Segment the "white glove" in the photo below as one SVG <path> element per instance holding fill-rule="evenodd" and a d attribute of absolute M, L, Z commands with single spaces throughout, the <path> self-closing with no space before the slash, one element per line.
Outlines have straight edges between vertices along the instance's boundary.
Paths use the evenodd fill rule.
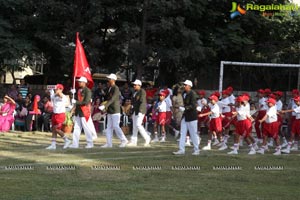
<path fill-rule="evenodd" d="M 181 106 L 180 105 L 179 110 L 183 112 L 185 109 L 185 108 Z"/>
<path fill-rule="evenodd" d="M 74 95 L 76 93 L 76 89 L 71 89 L 70 92 Z"/>
<path fill-rule="evenodd" d="M 97 108 L 100 108 L 98 109 L 102 111 L 106 108 L 104 107 L 106 106 L 102 105 Z"/>
<path fill-rule="evenodd" d="M 76 100 L 74 99 L 71 100 L 72 104 L 76 104 Z"/>
<path fill-rule="evenodd" d="M 201 112 L 202 108 L 200 106 L 196 106 L 198 107 L 196 108 L 198 112 Z"/>

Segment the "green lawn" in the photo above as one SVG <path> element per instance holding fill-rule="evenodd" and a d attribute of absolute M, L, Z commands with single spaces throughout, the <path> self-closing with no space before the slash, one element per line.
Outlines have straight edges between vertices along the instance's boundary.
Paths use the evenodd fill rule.
<path fill-rule="evenodd" d="M 230 156 L 223 152 L 215 150 L 207 152 L 201 151 L 201 156 L 191 156 L 192 149 L 188 148 L 185 156 L 173 156 L 171 152 L 177 150 L 177 145 L 174 139 L 169 136 L 167 143 L 153 145 L 149 148 L 142 147 L 121 149 L 117 147 L 118 140 L 114 140 L 115 148 L 111 149 L 100 149 L 99 145 L 104 143 L 105 137 L 101 136 L 97 139 L 95 148 L 87 150 L 83 148 L 85 144 L 83 136 L 81 143 L 82 148 L 74 150 L 62 150 L 62 140 L 58 139 L 58 151 L 48 151 L 44 148 L 50 144 L 50 134 L 37 132 L 35 133 L 6 133 L 0 135 L 0 199 L 123 199 L 170 199 L 174 200 L 181 199 L 262 199 L 266 200 L 281 199 L 287 200 L 300 199 L 299 184 L 300 171 L 299 152 L 294 152 L 290 155 L 274 156 L 269 152 L 265 155 L 248 156 L 246 147 L 242 148 L 239 155 Z M 284 168 L 280 170 L 254 170 L 259 166 L 266 167 L 271 166 Z M 228 169 L 230 166 L 239 167 L 239 170 L 215 170 L 214 167 L 224 167 Z M 192 168 L 194 170 L 175 170 L 183 166 Z M 30 168 L 25 171 L 24 167 Z M 206 141 L 205 136 L 202 141 Z"/>

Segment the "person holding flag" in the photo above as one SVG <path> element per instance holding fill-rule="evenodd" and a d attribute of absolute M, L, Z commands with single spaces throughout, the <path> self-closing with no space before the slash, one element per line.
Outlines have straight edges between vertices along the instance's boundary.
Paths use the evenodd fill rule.
<path fill-rule="evenodd" d="M 91 90 L 94 84 L 91 73 L 89 65 L 86 58 L 84 50 L 81 43 L 79 39 L 79 34 L 77 31 L 76 36 L 76 46 L 74 59 L 73 78 L 73 89 L 70 91 L 73 93 L 73 97 L 72 101 L 73 107 L 71 111 L 73 115 L 75 112 L 75 121 L 73 135 L 73 141 L 69 148 L 79 148 L 79 140 L 82 128 L 83 128 L 86 136 L 87 143 L 86 148 L 93 148 L 93 140 L 97 138 L 96 132 L 91 116 L 91 100 L 92 94 Z M 76 90 L 75 87 L 75 83 L 76 82 L 79 88 L 77 95 L 77 100 L 74 99 Z M 75 81 L 77 77 L 78 78 L 77 81 Z"/>
<path fill-rule="evenodd" d="M 87 144 L 85 148 L 92 148 L 94 147 L 93 140 L 98 137 L 97 136 L 95 128 L 92 121 L 91 114 L 91 99 L 92 95 L 91 91 L 87 86 L 87 79 L 84 77 L 80 77 L 77 81 L 79 84 L 79 89 L 77 93 L 78 99 L 79 100 L 72 99 L 73 109 L 72 107 L 71 113 L 75 115 L 75 119 L 73 135 L 73 141 L 69 148 L 79 148 L 79 142 L 81 131 L 83 128 L 86 138 Z"/>

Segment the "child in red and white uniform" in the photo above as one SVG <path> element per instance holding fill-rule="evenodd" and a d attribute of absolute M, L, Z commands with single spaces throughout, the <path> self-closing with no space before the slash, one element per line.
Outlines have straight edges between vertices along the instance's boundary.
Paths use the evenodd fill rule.
<path fill-rule="evenodd" d="M 219 150 L 224 150 L 228 148 L 227 145 L 227 141 L 229 137 L 229 131 L 232 118 L 231 104 L 229 96 L 230 94 L 230 92 L 226 90 L 225 90 L 223 91 L 222 92 L 222 98 L 218 103 L 219 106 L 222 112 L 223 117 L 222 122 L 222 127 L 224 131 L 224 138 L 221 142 Z"/>
<path fill-rule="evenodd" d="M 69 104 L 69 102 L 66 96 L 62 92 L 64 88 L 62 84 L 57 84 L 55 87 L 55 93 L 52 89 L 50 92 L 50 97 L 53 104 L 53 108 L 52 121 L 52 142 L 50 146 L 45 149 L 51 150 L 55 150 L 56 148 L 56 141 L 57 135 L 59 135 L 63 138 L 65 143 L 64 144 L 63 149 L 67 149 L 71 142 L 67 137 L 62 130 L 62 126 L 65 120 L 65 116 L 66 108 Z"/>
<path fill-rule="evenodd" d="M 253 119 L 250 114 L 250 107 L 248 101 L 249 101 L 249 97 L 245 96 L 239 96 L 236 100 L 237 107 L 235 112 L 233 112 L 233 117 L 235 117 L 236 115 L 237 120 L 235 124 L 236 126 L 236 132 L 234 140 L 234 146 L 233 151 L 227 153 L 230 154 L 238 154 L 239 144 L 240 138 L 242 135 L 248 144 L 250 149 L 249 155 L 253 155 L 256 154 L 255 148 L 256 146 L 255 141 L 251 134 L 252 124 Z"/>
<path fill-rule="evenodd" d="M 294 99 L 295 98 L 299 96 L 300 94 L 299 90 L 297 89 L 293 89 L 292 92 L 292 97 L 289 102 L 288 107 L 289 110 L 292 110 L 297 108 L 298 107 L 295 102 Z M 291 131 L 292 125 L 293 123 L 296 118 L 296 113 L 294 112 L 292 112 L 290 117 L 289 118 L 288 124 L 289 132 Z M 292 151 L 294 150 L 298 150 L 298 144 L 299 136 L 296 135 L 296 139 L 294 143 L 294 145 L 291 149 Z"/>
<path fill-rule="evenodd" d="M 154 142 L 159 142 L 158 133 L 158 126 L 162 127 L 161 128 L 161 133 L 162 133 L 160 142 L 165 142 L 166 134 L 165 128 L 167 117 L 167 105 L 165 100 L 166 94 L 165 92 L 160 92 L 159 95 L 159 101 L 156 110 L 158 114 L 154 125 L 154 132 L 155 138 L 151 141 Z"/>
<path fill-rule="evenodd" d="M 200 90 L 199 92 L 198 90 L 198 94 L 200 98 L 197 101 L 197 108 L 198 114 L 205 113 L 209 111 L 210 109 L 207 103 L 207 99 L 205 98 L 205 94 L 206 94 L 204 90 Z M 209 122 L 209 117 L 207 116 L 203 117 L 198 117 L 198 127 L 199 135 L 200 137 L 202 127 L 203 128 L 206 128 L 207 126 L 208 120 Z"/>
<path fill-rule="evenodd" d="M 257 94 L 259 98 L 257 110 L 258 110 L 258 114 L 255 120 L 255 128 L 257 136 L 258 142 L 261 143 L 262 143 L 261 124 L 259 122 L 265 115 L 268 108 L 267 104 L 266 104 L 265 91 L 263 89 L 259 89 L 257 92 Z"/>
<path fill-rule="evenodd" d="M 209 97 L 210 101 L 210 105 L 209 103 L 210 111 L 208 112 L 197 115 L 200 117 L 202 117 L 210 115 L 209 130 L 208 141 L 207 146 L 206 146 L 201 149 L 206 150 L 211 150 L 211 146 L 212 136 L 214 134 L 219 135 L 221 139 L 222 137 L 222 121 L 221 117 L 220 108 L 218 104 L 217 105 L 218 99 L 218 97 L 214 95 L 212 95 Z"/>
<path fill-rule="evenodd" d="M 267 150 L 268 149 L 267 142 L 268 137 L 272 137 L 274 140 L 277 146 L 276 148 L 276 152 L 272 155 L 280 155 L 281 153 L 281 148 L 279 139 L 278 134 L 278 128 L 277 115 L 276 104 L 276 100 L 272 98 L 269 98 L 266 102 L 268 103 L 268 107 L 269 107 L 264 117 L 260 120 L 259 119 L 259 123 L 263 123 L 262 127 L 264 128 L 262 129 L 263 135 L 263 143 L 261 147 L 257 152 L 257 153 L 264 154 L 265 150 Z"/>
<path fill-rule="evenodd" d="M 298 107 L 288 110 L 282 110 L 281 113 L 285 113 L 292 112 L 296 113 L 296 115 L 292 125 L 291 134 L 291 136 L 286 149 L 283 149 L 281 152 L 289 154 L 292 149 L 293 151 L 292 146 L 295 139 L 295 136 L 299 137 L 300 133 L 300 96 L 298 96 L 293 98 L 296 106 Z M 298 149 L 298 140 L 296 144 L 297 146 Z"/>

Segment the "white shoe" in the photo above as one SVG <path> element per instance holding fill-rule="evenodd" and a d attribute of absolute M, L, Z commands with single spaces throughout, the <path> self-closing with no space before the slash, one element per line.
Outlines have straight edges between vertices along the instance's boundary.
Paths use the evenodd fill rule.
<path fill-rule="evenodd" d="M 191 141 L 187 141 L 185 144 L 185 146 L 192 146 L 190 142 Z"/>
<path fill-rule="evenodd" d="M 252 147 L 248 154 L 249 155 L 255 155 L 256 154 L 256 150 L 253 148 Z"/>
<path fill-rule="evenodd" d="M 215 146 L 221 143 L 217 140 L 215 140 L 212 145 Z"/>
<path fill-rule="evenodd" d="M 185 153 L 186 152 L 180 150 L 176 152 L 173 152 L 174 155 L 184 155 Z"/>
<path fill-rule="evenodd" d="M 122 143 L 118 146 L 121 148 L 125 148 L 128 143 L 127 139 L 126 141 L 120 142 Z"/>
<path fill-rule="evenodd" d="M 45 149 L 47 150 L 56 150 L 56 145 L 52 144 Z"/>
<path fill-rule="evenodd" d="M 174 130 L 174 138 L 177 138 L 178 137 L 180 132 L 178 130 Z"/>
<path fill-rule="evenodd" d="M 291 151 L 298 151 L 298 143 L 297 145 L 293 145 L 293 148 L 292 146 Z"/>
<path fill-rule="evenodd" d="M 70 140 L 66 140 L 64 144 L 63 149 L 67 149 L 71 143 L 71 141 Z"/>
<path fill-rule="evenodd" d="M 290 148 L 285 148 L 287 149 L 282 149 L 281 152 L 283 153 L 290 154 Z"/>
<path fill-rule="evenodd" d="M 85 149 L 90 149 L 94 147 L 94 145 L 92 144 L 87 144 L 85 147 Z"/>
<path fill-rule="evenodd" d="M 237 155 L 238 153 L 238 151 L 237 150 L 233 150 L 233 151 L 227 153 L 227 154 L 232 155 Z"/>
<path fill-rule="evenodd" d="M 208 145 L 204 147 L 203 146 L 202 150 L 211 150 L 211 145 Z"/>
<path fill-rule="evenodd" d="M 144 147 L 149 147 L 150 146 L 151 138 L 150 137 L 146 139 L 144 145 Z"/>
<path fill-rule="evenodd" d="M 196 151 L 195 151 L 191 154 L 195 156 L 200 155 L 200 151 L 198 150 Z"/>
<path fill-rule="evenodd" d="M 274 154 L 273 152 L 273 155 L 281 155 L 281 150 L 277 150 Z"/>
<path fill-rule="evenodd" d="M 223 151 L 221 150 L 225 150 L 229 147 L 224 143 L 218 150 Z"/>
<path fill-rule="evenodd" d="M 159 141 L 158 137 L 156 137 L 150 142 L 155 143 L 159 142 Z"/>
<path fill-rule="evenodd" d="M 73 144 L 69 145 L 68 148 L 74 149 L 78 149 L 79 147 L 80 146 L 76 146 Z"/>
<path fill-rule="evenodd" d="M 257 151 L 256 152 L 256 153 L 263 154 L 264 154 L 264 151 L 266 151 L 262 148 L 261 148 Z"/>
<path fill-rule="evenodd" d="M 137 143 L 131 142 L 130 141 L 127 145 L 127 147 L 136 147 L 137 145 Z"/>
<path fill-rule="evenodd" d="M 160 141 L 158 141 L 162 143 L 166 142 L 165 137 L 162 137 Z"/>
<path fill-rule="evenodd" d="M 233 146 L 231 146 L 230 149 L 234 150 L 236 148 Z M 238 145 L 237 150 L 239 150 L 239 146 Z"/>
<path fill-rule="evenodd" d="M 112 145 L 104 144 L 104 145 L 100 147 L 102 148 L 112 148 Z"/>

